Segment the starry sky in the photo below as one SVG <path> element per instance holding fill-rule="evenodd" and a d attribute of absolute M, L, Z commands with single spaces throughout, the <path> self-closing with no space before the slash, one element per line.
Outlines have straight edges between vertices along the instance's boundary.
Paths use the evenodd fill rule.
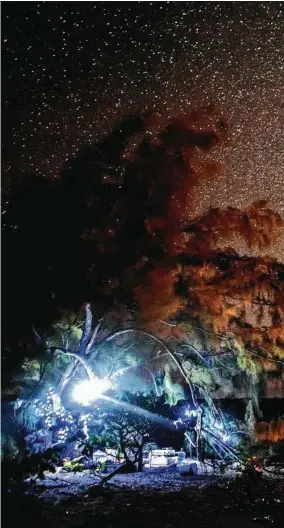
<path fill-rule="evenodd" d="M 92 143 L 112 128 L 115 122 L 128 114 L 152 110 L 164 115 L 187 111 L 192 107 L 214 101 L 227 117 L 230 127 L 230 141 L 219 155 L 225 163 L 219 180 L 200 189 L 196 210 L 198 214 L 208 206 L 232 205 L 242 207 L 259 198 L 267 198 L 271 206 L 284 215 L 284 74 L 284 26 L 283 3 L 277 2 L 75 2 L 6 2 L 2 4 L 2 91 L 3 183 L 5 187 L 25 172 L 40 173 L 52 178 L 58 177 L 63 163 L 83 145 Z M 275 255 L 282 254 L 278 245 Z"/>

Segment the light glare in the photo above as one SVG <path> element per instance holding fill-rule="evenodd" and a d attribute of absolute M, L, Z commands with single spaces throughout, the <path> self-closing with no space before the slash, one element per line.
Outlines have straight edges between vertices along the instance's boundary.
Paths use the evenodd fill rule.
<path fill-rule="evenodd" d="M 105 378 L 103 379 L 95 378 L 92 380 L 86 380 L 81 382 L 76 385 L 73 391 L 73 399 L 82 405 L 86 406 L 89 405 L 94 401 L 102 396 L 111 386 L 111 384 L 109 380 Z"/>

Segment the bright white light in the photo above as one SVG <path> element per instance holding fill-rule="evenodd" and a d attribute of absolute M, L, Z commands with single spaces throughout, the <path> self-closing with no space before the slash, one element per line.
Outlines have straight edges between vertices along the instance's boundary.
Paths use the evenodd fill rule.
<path fill-rule="evenodd" d="M 184 414 L 186 415 L 184 416 L 191 417 L 196 417 L 198 413 L 197 412 L 196 410 L 192 410 L 189 408 L 187 408 Z"/>
<path fill-rule="evenodd" d="M 73 399 L 82 405 L 87 406 L 100 397 L 111 387 L 111 383 L 107 378 L 101 379 L 93 377 L 95 378 L 92 380 L 86 380 L 79 383 L 75 386 L 73 393 Z"/>
<path fill-rule="evenodd" d="M 214 425 L 216 429 L 221 430 L 225 429 L 224 428 L 224 427 L 222 423 L 215 423 Z"/>

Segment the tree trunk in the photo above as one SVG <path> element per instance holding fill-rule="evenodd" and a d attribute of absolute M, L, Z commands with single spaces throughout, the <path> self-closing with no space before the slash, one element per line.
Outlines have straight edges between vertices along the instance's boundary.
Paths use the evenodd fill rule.
<path fill-rule="evenodd" d="M 143 470 L 143 446 L 141 443 L 138 448 L 138 472 L 142 472 Z"/>
<path fill-rule="evenodd" d="M 100 483 L 95 485 L 91 485 L 88 489 L 88 494 L 92 496 L 95 496 L 100 495 L 105 484 L 110 480 L 117 474 L 118 474 L 123 471 L 125 464 L 122 464 L 122 465 L 115 469 L 113 472 L 106 476 L 102 478 Z"/>
<path fill-rule="evenodd" d="M 196 457 L 198 461 L 200 457 L 200 444 L 202 425 L 203 411 L 201 410 L 199 410 L 197 417 L 197 422 L 195 427 L 196 433 L 196 442 L 195 440 L 196 446 Z"/>
<path fill-rule="evenodd" d="M 100 485 L 100 486 L 104 486 L 107 482 L 113 478 L 116 474 L 123 473 L 124 469 L 128 466 L 128 462 L 124 462 L 126 463 L 122 464 L 111 473 L 102 478 Z M 132 468 L 133 467 L 133 463 L 131 463 Z"/>

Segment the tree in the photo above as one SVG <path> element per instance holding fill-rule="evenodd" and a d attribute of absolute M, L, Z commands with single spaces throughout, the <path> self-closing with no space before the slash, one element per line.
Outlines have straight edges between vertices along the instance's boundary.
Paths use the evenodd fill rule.
<path fill-rule="evenodd" d="M 109 447 L 116 449 L 119 457 L 123 456 L 126 463 L 126 467 L 131 470 L 137 463 L 138 471 L 142 471 L 143 467 L 143 440 L 145 436 L 149 437 L 151 433 L 151 425 L 148 420 L 138 415 L 133 410 L 124 407 L 123 400 L 121 409 L 119 405 L 107 410 L 103 418 L 101 426 L 99 429 L 99 436 L 102 437 Z"/>
<path fill-rule="evenodd" d="M 243 212 L 235 208 L 211 209 L 201 217 L 193 218 L 193 205 L 196 189 L 201 182 L 217 176 L 219 167 L 210 156 L 226 136 L 227 126 L 212 107 L 186 115 L 172 117 L 162 123 L 156 115 L 139 116 L 122 121 L 108 137 L 93 147 L 86 149 L 67 163 L 59 180 L 51 183 L 29 179 L 9 194 L 4 232 L 5 273 L 9 279 L 5 285 L 3 304 L 8 306 L 4 339 L 7 374 L 11 365 L 9 360 L 16 341 L 28 342 L 29 347 L 18 346 L 19 363 L 25 357 L 36 353 L 28 335 L 33 324 L 39 335 L 50 334 L 50 324 L 59 323 L 63 309 L 78 313 L 84 303 L 87 307 L 84 326 L 75 327 L 68 343 L 59 344 L 55 335 L 47 347 L 50 354 L 69 358 L 70 364 L 61 375 L 60 386 L 63 390 L 78 370 L 106 365 L 110 356 L 116 364 L 115 355 L 102 353 L 113 344 L 123 348 L 143 342 L 143 350 L 148 349 L 144 363 L 155 385 L 155 361 L 164 367 L 164 382 L 174 398 L 173 386 L 185 383 L 196 408 L 201 394 L 213 407 L 212 387 L 223 378 L 217 371 L 228 354 L 234 365 L 253 375 L 265 360 L 281 362 L 283 351 L 283 298 L 284 269 L 281 263 L 250 254 L 251 248 L 257 247 L 261 253 L 277 238 L 283 225 L 282 219 L 263 202 L 254 203 Z M 232 236 L 242 237 L 248 248 L 246 256 L 238 255 L 232 246 Z M 135 312 L 131 320 L 129 310 L 127 321 L 116 320 L 114 316 L 125 305 Z M 180 333 L 172 339 L 164 339 L 162 328 L 168 324 Z M 116 322 L 102 326 L 101 318 L 110 311 Z M 131 367 L 129 359 L 122 358 L 123 368 Z M 27 203 L 29 215 L 25 216 Z"/>
<path fill-rule="evenodd" d="M 185 115 L 172 117 L 163 123 L 154 114 L 126 119 L 102 142 L 81 152 L 67 163 L 58 182 L 49 183 L 36 178 L 27 178 L 5 198 L 6 219 L 3 234 L 5 275 L 14 277 L 5 284 L 6 328 L 15 334 L 15 321 L 22 320 L 27 331 L 33 323 L 38 327 L 58 318 L 58 310 L 79 308 L 83 302 L 90 301 L 108 306 L 113 298 L 129 305 L 138 300 L 145 319 L 152 320 L 175 317 L 182 312 L 197 319 L 215 332 L 231 331 L 242 339 L 258 346 L 269 343 L 277 356 L 283 343 L 283 265 L 263 258 L 237 255 L 231 246 L 233 236 L 242 236 L 249 248 L 256 247 L 263 251 L 276 239 L 282 226 L 282 219 L 261 201 L 240 212 L 237 208 L 212 209 L 198 219 L 191 216 L 197 186 L 205 180 L 217 177 L 219 166 L 212 158 L 212 154 L 226 136 L 227 126 L 212 107 Z M 259 306 L 259 322 L 264 311 L 270 312 L 271 325 L 251 324 L 247 315 L 255 306 Z"/>

